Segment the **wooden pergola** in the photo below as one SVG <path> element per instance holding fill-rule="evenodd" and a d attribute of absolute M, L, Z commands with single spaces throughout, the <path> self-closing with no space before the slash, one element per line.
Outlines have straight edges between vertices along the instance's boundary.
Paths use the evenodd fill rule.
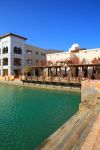
<path fill-rule="evenodd" d="M 88 69 L 88 67 L 91 67 L 96 68 L 100 67 L 100 64 L 66 64 L 66 66 L 64 65 L 51 65 L 39 66 L 35 66 L 31 67 L 34 69 L 32 70 L 37 70 L 41 69 L 43 72 L 44 69 L 48 69 L 48 76 L 50 76 L 50 74 L 52 71 L 50 70 L 55 69 L 56 73 L 55 75 L 57 76 L 58 75 L 58 71 L 57 71 L 59 67 L 59 73 L 61 77 L 61 75 L 62 67 L 65 72 L 66 73 L 64 73 L 66 77 L 67 71 L 68 66 L 72 71 L 72 68 L 78 69 L 80 66 L 83 70 L 83 68 Z"/>
<path fill-rule="evenodd" d="M 67 66 L 72 67 L 72 66 L 75 67 L 96 67 L 100 66 L 100 63 L 96 64 L 70 64 Z"/>
<path fill-rule="evenodd" d="M 58 71 L 57 71 L 59 68 L 59 72 L 61 76 L 61 69 L 64 68 L 65 68 L 65 75 L 66 73 L 66 68 L 67 70 L 68 66 L 57 65 L 53 65 L 49 66 L 51 65 L 47 65 L 45 66 L 33 66 L 33 70 L 35 70 L 42 69 L 40 70 L 48 69 L 48 76 L 50 76 L 50 74 L 52 71 L 52 69 L 55 69 L 56 73 L 56 77 L 58 75 Z"/>

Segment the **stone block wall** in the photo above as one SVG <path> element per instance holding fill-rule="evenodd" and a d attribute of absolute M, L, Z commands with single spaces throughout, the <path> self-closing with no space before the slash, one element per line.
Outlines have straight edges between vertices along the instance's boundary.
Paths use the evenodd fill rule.
<path fill-rule="evenodd" d="M 92 106 L 96 105 L 99 105 L 100 103 L 100 80 L 89 80 L 91 81 L 85 80 L 87 81 L 83 81 L 81 84 L 81 102 L 86 104 L 89 105 L 94 105 Z"/>

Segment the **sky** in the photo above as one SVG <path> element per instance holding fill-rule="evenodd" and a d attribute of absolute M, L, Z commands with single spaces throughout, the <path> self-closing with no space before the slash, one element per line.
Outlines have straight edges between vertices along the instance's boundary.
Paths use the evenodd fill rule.
<path fill-rule="evenodd" d="M 68 51 L 72 44 L 77 43 L 79 44 L 81 48 L 100 48 L 100 0 L 9 0 L 3 1 L 5 0 L 0 0 L 0 35 L 10 32 L 23 36 L 27 37 L 28 39 L 26 43 L 37 46 L 43 48 L 50 49 L 54 49 Z"/>

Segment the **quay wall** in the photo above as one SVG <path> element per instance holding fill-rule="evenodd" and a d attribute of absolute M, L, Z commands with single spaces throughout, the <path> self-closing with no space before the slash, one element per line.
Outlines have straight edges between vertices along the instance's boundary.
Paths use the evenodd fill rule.
<path fill-rule="evenodd" d="M 45 84 L 43 84 L 39 83 L 41 84 L 37 83 L 39 84 L 30 83 L 26 82 L 24 83 L 21 81 L 20 80 L 16 81 L 15 80 L 13 81 L 2 81 L 1 79 L 0 84 L 12 85 L 16 86 L 20 86 L 29 88 L 33 88 L 34 90 L 34 88 L 48 90 L 54 90 L 65 91 L 76 92 L 80 93 L 80 88 L 76 86 L 69 86 L 71 85 L 65 86 L 61 85 L 59 86 L 51 84 L 51 85 L 43 83 Z"/>
<path fill-rule="evenodd" d="M 74 150 L 81 150 L 82 145 L 83 145 L 86 138 L 91 130 L 96 119 L 98 114 L 99 114 L 100 110 L 100 81 L 90 81 L 86 80 L 81 83 L 81 102 L 79 107 L 79 111 L 73 116 L 63 125 L 55 132 L 49 137 L 40 145 L 35 149 L 38 150 Z"/>
<path fill-rule="evenodd" d="M 85 102 L 91 105 L 95 105 L 98 104 L 96 105 L 100 104 L 100 80 L 89 80 L 91 81 L 87 80 L 85 81 L 83 81 L 81 85 L 81 101 L 84 102 Z"/>

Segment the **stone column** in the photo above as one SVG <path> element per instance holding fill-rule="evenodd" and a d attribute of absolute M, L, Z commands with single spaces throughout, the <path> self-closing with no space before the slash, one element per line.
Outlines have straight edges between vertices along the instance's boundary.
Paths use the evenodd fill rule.
<path fill-rule="evenodd" d="M 49 75 L 49 67 L 48 69 L 48 77 Z"/>
<path fill-rule="evenodd" d="M 65 77 L 66 75 L 66 66 L 65 68 Z"/>
<path fill-rule="evenodd" d="M 57 75 L 57 66 L 56 68 L 56 77 Z"/>

